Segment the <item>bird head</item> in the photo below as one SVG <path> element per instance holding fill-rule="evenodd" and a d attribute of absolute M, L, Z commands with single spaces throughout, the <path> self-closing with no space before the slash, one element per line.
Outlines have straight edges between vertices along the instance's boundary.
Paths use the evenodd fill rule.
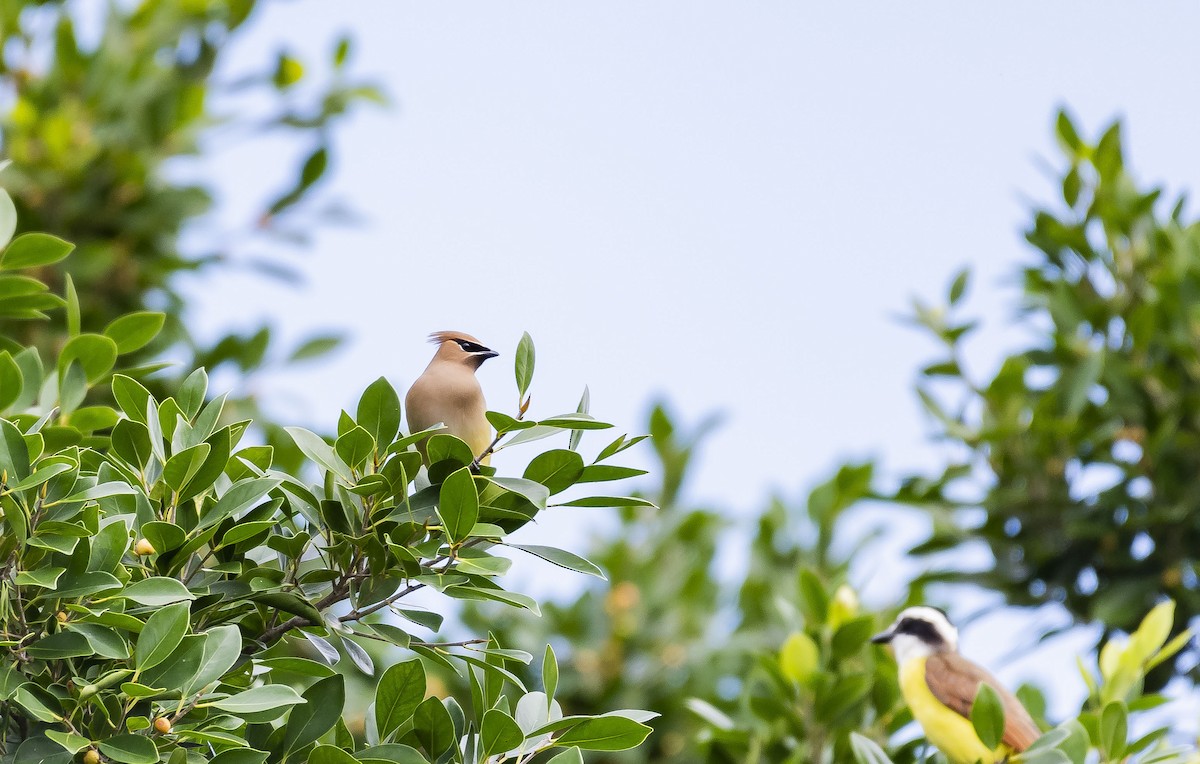
<path fill-rule="evenodd" d="M 488 359 L 500 354 L 483 345 L 476 339 L 470 335 L 461 332 L 451 331 L 442 331 L 430 334 L 430 341 L 439 346 L 435 356 L 435 360 L 462 364 L 473 370 L 478 369 L 481 364 Z"/>
<path fill-rule="evenodd" d="M 932 607 L 918 606 L 908 608 L 901 612 L 895 621 L 886 631 L 874 636 L 871 641 L 877 644 L 891 644 L 898 663 L 902 664 L 910 658 L 924 657 L 941 652 L 956 652 L 958 644 L 958 631 L 950 622 L 944 611 Z"/>

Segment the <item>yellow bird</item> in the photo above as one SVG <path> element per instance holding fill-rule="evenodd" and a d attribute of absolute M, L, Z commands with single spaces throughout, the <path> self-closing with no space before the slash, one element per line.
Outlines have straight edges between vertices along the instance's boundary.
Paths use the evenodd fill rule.
<path fill-rule="evenodd" d="M 943 611 L 930 607 L 912 607 L 904 610 L 888 630 L 871 638 L 874 643 L 891 645 L 899 667 L 899 681 L 902 695 L 929 741 L 942 751 L 952 764 L 991 764 L 1006 759 L 1009 754 L 1022 752 L 1039 737 L 1041 732 L 1023 705 L 986 670 L 959 654 L 957 629 L 951 624 Z M 977 735 L 969 717 L 971 708 L 982 683 L 991 686 L 1000 698 L 1005 714 L 1005 727 L 1000 745 L 994 750 L 987 748 Z"/>
<path fill-rule="evenodd" d="M 432 361 L 406 394 L 405 405 L 409 432 L 417 432 L 441 423 L 445 425 L 444 431 L 466 442 L 477 457 L 487 449 L 493 439 L 493 430 L 485 415 L 487 408 L 482 389 L 475 375 L 482 362 L 499 355 L 468 334 L 452 331 L 442 331 L 430 335 L 430 341 L 438 346 Z M 419 451 L 425 456 L 425 440 L 418 444 Z M 488 463 L 490 455 L 482 460 L 483 465 Z"/>

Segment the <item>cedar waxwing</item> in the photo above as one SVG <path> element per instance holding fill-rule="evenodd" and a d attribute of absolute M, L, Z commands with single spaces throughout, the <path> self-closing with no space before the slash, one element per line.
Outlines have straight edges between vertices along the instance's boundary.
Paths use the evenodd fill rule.
<path fill-rule="evenodd" d="M 487 449 L 493 439 L 493 430 L 485 415 L 487 406 L 475 372 L 484 361 L 499 354 L 463 332 L 443 331 L 430 334 L 430 341 L 439 346 L 427 368 L 413 384 L 406 396 L 405 403 L 409 432 L 415 433 L 440 423 L 445 425 L 444 431 L 466 442 L 477 457 Z M 425 440 L 417 444 L 420 451 L 425 455 Z M 481 460 L 482 465 L 489 463 L 490 455 Z"/>
<path fill-rule="evenodd" d="M 928 740 L 940 749 L 953 764 L 991 764 L 998 761 L 1006 761 L 1009 754 L 1024 752 L 1042 733 L 1020 701 L 983 668 L 959 654 L 957 649 L 958 633 L 942 611 L 930 607 L 918 606 L 905 609 L 888 630 L 872 638 L 872 642 L 891 645 L 898 663 L 901 692 L 914 717 L 922 727 Z M 970 718 L 971 709 L 982 684 L 989 684 L 999 697 L 1005 714 L 1005 723 L 1000 746 L 995 750 L 988 749 L 976 733 Z"/>

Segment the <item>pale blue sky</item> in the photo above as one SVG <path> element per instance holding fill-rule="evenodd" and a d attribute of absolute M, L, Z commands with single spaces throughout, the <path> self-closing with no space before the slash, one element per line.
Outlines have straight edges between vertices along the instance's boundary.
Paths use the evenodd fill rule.
<path fill-rule="evenodd" d="M 204 332 L 246 327 L 265 317 L 292 341 L 331 326 L 351 333 L 351 345 L 326 363 L 258 380 L 259 391 L 278 401 L 280 417 L 329 427 L 367 383 L 384 373 L 402 390 L 428 363 L 427 332 L 450 328 L 468 330 L 505 354 L 479 373 L 494 409 L 513 408 L 511 354 L 523 329 L 537 340 L 534 416 L 572 409 L 585 382 L 591 386 L 594 412 L 626 431 L 640 431 L 649 400 L 665 395 L 687 422 L 721 410 L 727 423 L 708 443 L 691 486 L 692 495 L 747 514 L 773 490 L 797 497 L 843 457 L 878 455 L 889 473 L 940 463 L 911 390 L 916 370 L 935 348 L 896 320 L 914 293 L 938 300 L 955 270 L 966 263 L 977 270 L 969 306 L 991 325 L 970 347 L 975 370 L 989 370 L 1011 338 L 995 326 L 1010 317 L 1017 295 L 1007 278 L 1028 254 L 1021 237 L 1031 199 L 1050 201 L 1055 193 L 1039 159 L 1058 161 L 1050 133 L 1055 108 L 1067 103 L 1090 138 L 1113 116 L 1124 115 L 1130 160 L 1142 178 L 1184 188 L 1200 178 L 1199 119 L 1190 83 L 1200 61 L 1194 39 L 1200 7 L 1183 3 L 842 4 L 670 2 L 540 3 L 309 2 L 272 4 L 236 52 L 244 66 L 258 65 L 286 40 L 306 59 L 324 58 L 336 32 L 349 31 L 357 41 L 352 70 L 379 80 L 397 103 L 390 111 L 363 109 L 339 134 L 328 194 L 345 198 L 367 218 L 363 226 L 320 233 L 314 250 L 299 258 L 307 281 L 300 290 L 227 274 L 188 283 L 197 300 L 193 320 Z M 220 150 L 207 169 L 225 191 L 221 219 L 237 226 L 274 190 L 300 148 L 282 144 Z M 967 651 L 999 661 L 1026 623 L 1001 613 L 964 633 Z M 1036 676 L 1048 662 L 1066 667 L 1083 637 L 1000 670 L 1005 679 Z M 888 547 L 879 566 L 912 568 L 897 555 L 920 531 L 910 521 Z M 543 523 L 543 532 L 583 540 L 578 516 L 561 514 Z M 498 462 L 519 470 L 520 457 Z"/>

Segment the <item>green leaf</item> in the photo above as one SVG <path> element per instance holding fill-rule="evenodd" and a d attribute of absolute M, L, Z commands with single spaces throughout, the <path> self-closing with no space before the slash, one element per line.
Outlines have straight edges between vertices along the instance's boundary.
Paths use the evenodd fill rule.
<path fill-rule="evenodd" d="M 556 506 L 593 508 L 602 507 L 645 507 L 656 508 L 652 502 L 636 497 L 590 496 L 565 502 Z"/>
<path fill-rule="evenodd" d="M 160 312 L 142 311 L 122 315 L 110 323 L 103 334 L 115 342 L 118 354 L 124 355 L 140 349 L 151 342 L 160 333 L 165 321 L 165 314 Z"/>
<path fill-rule="evenodd" d="M 585 750 L 613 751 L 626 750 L 640 745 L 652 731 L 650 727 L 623 716 L 603 716 L 587 719 L 572 727 L 555 740 L 555 744 L 561 746 L 576 746 Z"/>
<path fill-rule="evenodd" d="M 308 430 L 298 427 L 284 427 L 285 431 L 290 435 L 297 446 L 305 455 L 327 470 L 333 473 L 348 485 L 354 482 L 350 468 L 322 438 Z"/>
<path fill-rule="evenodd" d="M 312 336 L 305 341 L 292 352 L 288 360 L 293 363 L 319 358 L 328 354 L 336 349 L 343 343 L 344 339 L 341 335 L 331 335 Z"/>
<path fill-rule="evenodd" d="M 253 749 L 243 748 L 229 749 L 218 754 L 209 760 L 209 764 L 264 764 L 269 757 L 269 753 Z"/>
<path fill-rule="evenodd" d="M 1125 751 L 1128 735 L 1128 711 L 1124 703 L 1118 700 L 1107 703 L 1103 709 L 1100 721 L 1100 746 L 1105 755 L 1105 760 L 1114 762 L 1121 761 Z"/>
<path fill-rule="evenodd" d="M 98 747 L 104 755 L 113 761 L 125 764 L 158 764 L 160 756 L 157 748 L 151 739 L 143 735 L 123 734 L 99 742 Z"/>
<path fill-rule="evenodd" d="M 29 452 L 22 433 L 12 423 L 5 419 L 0 419 L 0 473 L 4 474 L 6 481 L 21 481 L 30 475 L 30 465 Z"/>
<path fill-rule="evenodd" d="M 413 715 L 413 731 L 421 745 L 432 757 L 436 758 L 453 746 L 456 740 L 453 720 L 440 699 L 435 696 L 426 699 L 419 704 Z"/>
<path fill-rule="evenodd" d="M 577 482 L 584 472 L 583 458 L 576 452 L 566 449 L 555 449 L 540 454 L 532 460 L 523 473 L 524 478 L 544 485 L 552 495 L 561 492 Z"/>
<path fill-rule="evenodd" d="M 316 741 L 335 726 L 336 722 L 342 717 L 345 700 L 345 678 L 339 673 L 313 683 L 302 695 L 306 703 L 294 709 L 288 718 L 281 750 L 286 752 L 299 750 Z"/>
<path fill-rule="evenodd" d="M 63 747 L 68 753 L 75 754 L 91 745 L 91 741 L 85 737 L 69 732 L 62 732 L 55 730 L 46 730 L 46 737 Z"/>
<path fill-rule="evenodd" d="M 858 764 L 893 764 L 891 760 L 875 742 L 856 732 L 850 732 L 850 744 L 853 755 Z"/>
<path fill-rule="evenodd" d="M 71 622 L 67 624 L 69 629 L 82 635 L 87 641 L 91 648 L 92 652 L 101 657 L 116 660 L 125 660 L 129 658 L 129 645 L 114 629 L 97 624 L 78 622 Z"/>
<path fill-rule="evenodd" d="M 450 474 L 440 487 L 438 513 L 442 520 L 446 535 L 452 542 L 457 543 L 466 540 L 478 519 L 479 509 L 479 498 L 470 469 L 464 467 Z"/>
<path fill-rule="evenodd" d="M 109 481 L 93 486 L 59 501 L 64 503 L 83 502 L 124 495 L 138 495 L 138 489 L 127 483 L 116 481 Z"/>
<path fill-rule="evenodd" d="M 156 665 L 172 653 L 182 640 L 188 629 L 190 611 L 187 602 L 179 602 L 155 611 L 147 620 L 138 638 L 135 650 L 135 664 L 139 671 Z"/>
<path fill-rule="evenodd" d="M 0 255 L 0 270 L 14 270 L 38 267 L 55 263 L 67 257 L 74 248 L 74 245 L 59 238 L 45 233 L 25 233 L 12 240 Z M 0 219 L 0 226 L 4 223 Z"/>
<path fill-rule="evenodd" d="M 191 372 L 181 385 L 175 396 L 179 407 L 189 421 L 197 415 L 207 395 L 208 383 L 207 371 L 202 367 Z"/>
<path fill-rule="evenodd" d="M 323 744 L 315 747 L 308 756 L 307 764 L 359 764 L 359 760 L 337 747 Z M 420 761 L 424 761 L 423 757 Z"/>
<path fill-rule="evenodd" d="M 375 440 L 363 426 L 356 426 L 336 439 L 335 451 L 350 468 L 357 468 L 364 464 L 375 453 L 376 445 Z"/>
<path fill-rule="evenodd" d="M 151 396 L 148 390 L 137 381 L 123 374 L 114 374 L 112 381 L 112 387 L 114 398 L 118 405 L 131 420 L 146 424 L 146 414 Z"/>
<path fill-rule="evenodd" d="M 0 351 L 0 411 L 4 411 L 17 401 L 23 389 L 23 380 L 21 370 L 8 351 Z"/>
<path fill-rule="evenodd" d="M 530 386 L 534 371 L 535 363 L 535 350 L 533 341 L 529 333 L 525 332 L 519 342 L 514 361 L 516 381 L 520 399 L 524 398 Z"/>
<path fill-rule="evenodd" d="M 6 190 L 0 188 L 0 248 L 6 247 L 9 243 L 15 230 L 17 223 L 17 216 L 14 203 Z"/>
<path fill-rule="evenodd" d="M 201 517 L 198 528 L 206 528 L 248 509 L 260 502 L 268 493 L 282 483 L 282 478 L 266 477 L 264 478 L 247 478 L 236 483 Z"/>
<path fill-rule="evenodd" d="M 85 656 L 91 656 L 94 652 L 90 644 L 83 635 L 68 631 L 62 631 L 50 635 L 30 644 L 25 650 L 32 657 L 44 660 L 57 660 Z"/>
<path fill-rule="evenodd" d="M 355 419 L 358 425 L 366 429 L 381 450 L 394 441 L 399 431 L 401 415 L 401 404 L 397 393 L 388 380 L 381 376 L 369 385 L 363 393 L 358 403 Z"/>
<path fill-rule="evenodd" d="M 542 679 L 544 691 L 547 698 L 547 703 L 548 709 L 552 702 L 558 685 L 559 671 L 555 654 L 551 645 L 547 644 L 542 663 Z"/>
<path fill-rule="evenodd" d="M 398 663 L 388 668 L 381 677 L 376 693 L 375 708 L 375 718 L 380 740 L 385 739 L 404 724 L 410 720 L 417 707 L 423 700 L 426 690 L 426 679 L 424 667 L 420 659 L 414 659 L 409 661 Z"/>
<path fill-rule="evenodd" d="M 494 708 L 486 711 L 482 721 L 481 735 L 485 757 L 515 749 L 524 741 L 525 736 L 519 725 L 512 717 L 500 710 Z"/>
<path fill-rule="evenodd" d="M 167 461 L 163 468 L 162 479 L 172 490 L 178 492 L 194 477 L 207 458 L 211 449 L 209 443 L 201 443 L 172 455 Z"/>
<path fill-rule="evenodd" d="M 67 369 L 71 362 L 77 360 L 83 368 L 88 382 L 93 384 L 113 369 L 117 356 L 117 345 L 113 340 L 105 336 L 96 334 L 79 334 L 68 341 L 60 353 L 57 366 L 60 377 L 65 377 Z"/>
<path fill-rule="evenodd" d="M 219 679 L 232 668 L 241 656 L 242 641 L 238 627 L 231 625 L 222 625 L 210 629 L 203 636 L 203 647 L 199 662 L 194 673 L 184 685 L 183 690 L 185 695 L 193 695 Z"/>
<path fill-rule="evenodd" d="M 291 686 L 279 684 L 270 684 L 249 689 L 226 698 L 201 705 L 210 705 L 221 710 L 236 714 L 245 714 L 271 710 L 278 710 L 282 707 L 307 703 Z"/>
<path fill-rule="evenodd" d="M 39 569 L 19 572 L 15 578 L 15 583 L 19 586 L 33 586 L 43 588 L 52 589 L 56 586 L 58 578 L 67 570 L 62 567 L 45 567 Z"/>
<path fill-rule="evenodd" d="M 184 530 L 175 524 L 162 521 L 152 521 L 142 525 L 141 530 L 143 537 L 147 539 L 156 552 L 160 554 L 174 550 L 185 544 L 186 536 Z"/>
<path fill-rule="evenodd" d="M 521 544 L 509 544 L 507 545 L 527 552 L 563 568 L 597 577 L 603 580 L 608 580 L 603 571 L 597 566 L 584 558 L 564 550 L 548 546 Z"/>
<path fill-rule="evenodd" d="M 818 646 L 806 633 L 798 631 L 791 634 L 782 645 L 779 656 L 780 669 L 784 676 L 791 681 L 798 684 L 806 684 L 813 678 L 820 666 L 820 655 Z"/>
<path fill-rule="evenodd" d="M 998 693 L 993 687 L 985 683 L 981 683 L 970 709 L 970 719 L 976 733 L 987 749 L 995 749 L 999 744 L 1004 734 L 1005 722 L 1005 714 L 1002 702 Z"/>
<path fill-rule="evenodd" d="M 948 293 L 948 301 L 951 306 L 957 305 L 965 293 L 967 288 L 970 275 L 970 270 L 967 268 L 960 270 L 953 280 Z"/>
<path fill-rule="evenodd" d="M 1073 156 L 1078 155 L 1079 151 L 1084 146 L 1070 117 L 1065 110 L 1059 110 L 1056 116 L 1056 134 L 1061 144 L 1068 153 Z"/>
<path fill-rule="evenodd" d="M 189 601 L 196 598 L 178 579 L 163 577 L 150 577 L 134 583 L 128 586 L 120 593 L 121 597 L 132 600 L 140 604 L 155 607 L 183 601 Z"/>
<path fill-rule="evenodd" d="M 546 762 L 546 764 L 583 764 L 584 761 L 582 756 L 581 749 L 577 747 L 572 747 L 557 754 Z"/>

